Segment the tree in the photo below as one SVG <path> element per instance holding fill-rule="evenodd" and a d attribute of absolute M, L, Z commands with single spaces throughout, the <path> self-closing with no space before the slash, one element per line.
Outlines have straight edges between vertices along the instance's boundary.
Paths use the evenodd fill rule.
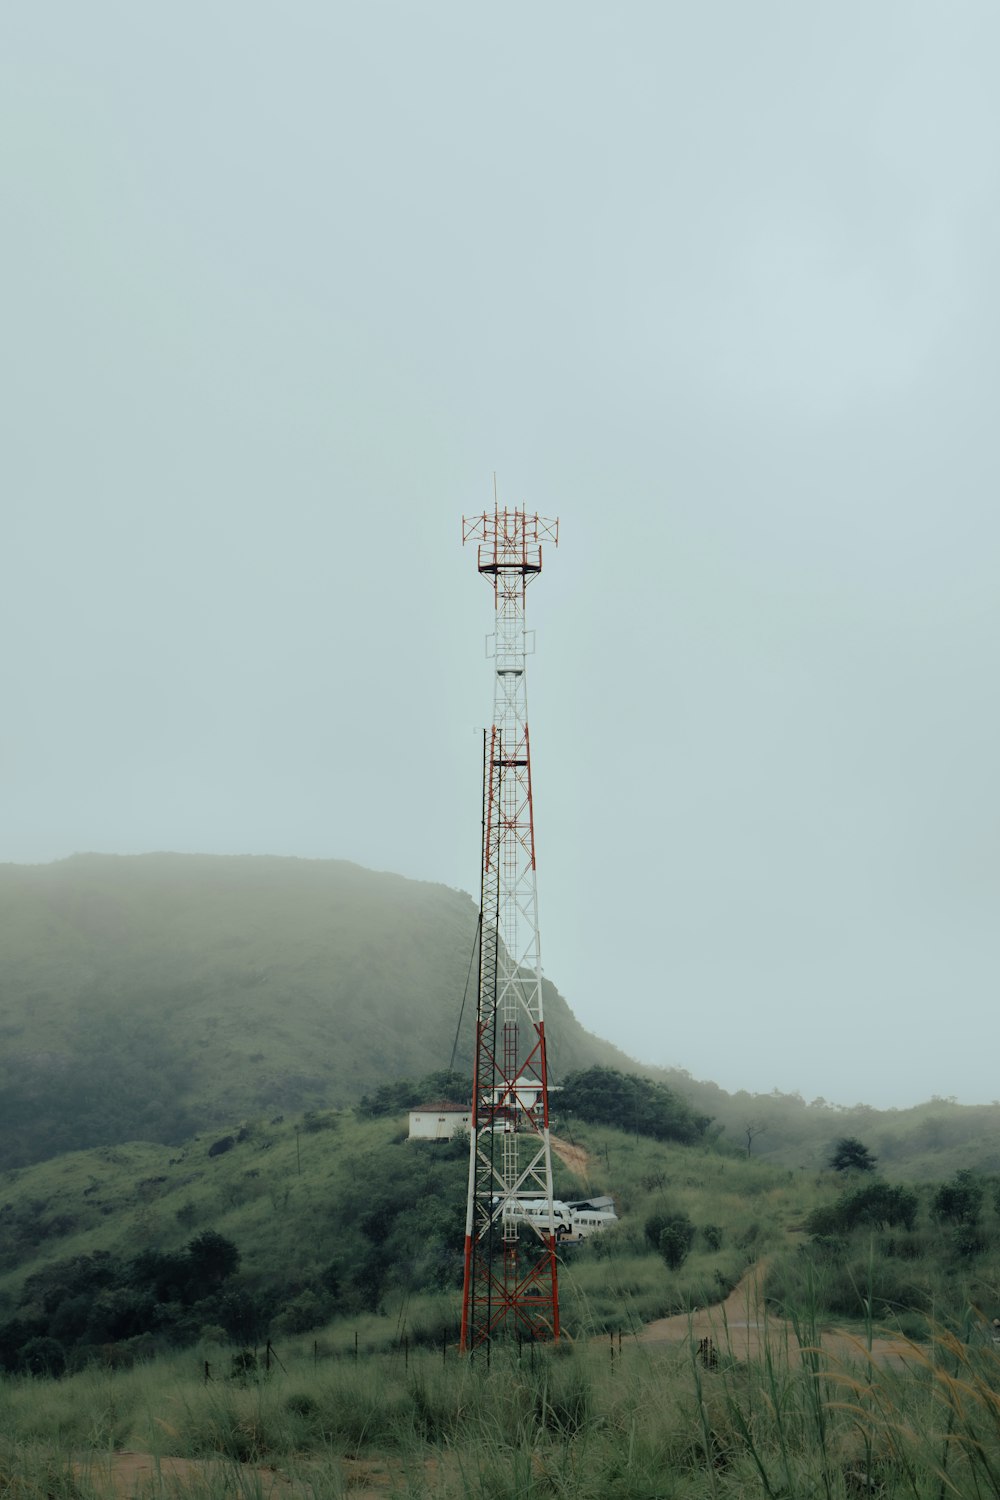
<path fill-rule="evenodd" d="M 970 1169 L 959 1170 L 951 1183 L 942 1184 L 935 1195 L 932 1208 L 935 1218 L 970 1227 L 977 1224 L 984 1196 L 984 1185 Z"/>
<path fill-rule="evenodd" d="M 710 1122 L 710 1117 L 697 1114 L 686 1100 L 665 1085 L 637 1075 L 626 1075 L 616 1070 L 596 1067 L 573 1073 L 565 1079 L 558 1096 L 558 1107 L 561 1113 L 574 1114 L 584 1121 L 615 1126 L 624 1131 L 657 1139 L 692 1144 L 700 1140 Z"/>
<path fill-rule="evenodd" d="M 758 1135 L 766 1130 L 766 1123 L 758 1118 L 754 1118 L 745 1122 L 744 1127 L 744 1132 L 746 1136 L 746 1154 L 748 1159 L 750 1159 L 753 1139 Z"/>
<path fill-rule="evenodd" d="M 448 1098 L 460 1102 L 471 1099 L 472 1079 L 451 1069 L 432 1072 L 416 1081 L 405 1077 L 380 1084 L 373 1093 L 363 1095 L 355 1111 L 362 1118 L 376 1118 L 397 1114 L 416 1107 L 429 1100 Z"/>
<path fill-rule="evenodd" d="M 871 1172 L 875 1170 L 877 1158 L 861 1141 L 855 1138 L 845 1137 L 837 1140 L 831 1150 L 828 1160 L 829 1168 L 839 1172 L 852 1170 Z"/>
<path fill-rule="evenodd" d="M 213 1230 L 206 1230 L 190 1241 L 185 1251 L 190 1267 L 190 1277 L 195 1297 L 201 1297 L 215 1290 L 239 1268 L 240 1252 L 235 1244 Z"/>

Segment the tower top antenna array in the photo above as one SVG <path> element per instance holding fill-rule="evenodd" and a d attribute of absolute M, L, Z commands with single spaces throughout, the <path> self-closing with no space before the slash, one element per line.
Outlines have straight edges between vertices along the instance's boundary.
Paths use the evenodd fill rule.
<path fill-rule="evenodd" d="M 495 500 L 494 511 L 463 519 L 463 543 L 477 543 L 477 570 L 492 584 L 495 611 L 493 723 L 484 737 L 480 948 L 461 1337 L 462 1349 L 473 1352 L 501 1333 L 532 1339 L 559 1339 L 556 1243 L 549 1122 L 548 1075 L 541 983 L 541 959 L 537 912 L 535 829 L 527 707 L 525 607 L 527 584 L 541 573 L 543 543 L 558 544 L 559 523 L 524 510 L 501 508 Z"/>
<path fill-rule="evenodd" d="M 495 597 L 499 603 L 500 579 L 514 582 L 519 579 L 522 601 L 527 581 L 541 572 L 543 540 L 558 546 L 559 521 L 528 514 L 525 510 L 495 509 L 492 514 L 486 512 L 474 517 L 463 517 L 463 542 L 478 541 L 478 572 L 493 578 Z"/>

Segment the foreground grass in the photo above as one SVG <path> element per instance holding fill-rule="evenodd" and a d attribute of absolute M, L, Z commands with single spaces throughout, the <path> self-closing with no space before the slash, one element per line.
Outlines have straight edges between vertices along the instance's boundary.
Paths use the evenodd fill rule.
<path fill-rule="evenodd" d="M 1000 1496 L 1000 1357 L 989 1338 L 962 1339 L 942 1329 L 928 1345 L 911 1345 L 897 1368 L 880 1368 L 859 1339 L 853 1358 L 838 1362 L 814 1345 L 815 1327 L 800 1318 L 793 1351 L 779 1346 L 757 1363 L 699 1359 L 696 1347 L 663 1348 L 608 1338 L 552 1348 L 493 1349 L 491 1358 L 459 1359 L 453 1348 L 323 1356 L 317 1344 L 283 1352 L 282 1364 L 235 1373 L 217 1361 L 211 1380 L 192 1354 L 164 1359 L 127 1371 L 89 1370 L 58 1382 L 12 1377 L 0 1383 L 0 1492 L 18 1500 L 110 1494 L 115 1453 L 128 1448 L 153 1455 L 152 1492 L 166 1492 L 166 1467 L 178 1458 L 200 1461 L 185 1477 L 190 1492 L 207 1496 L 267 1494 L 281 1475 L 282 1493 L 319 1497 L 366 1493 L 369 1482 L 384 1493 L 453 1500 L 564 1496 L 580 1500 L 692 1500 L 698 1497 L 891 1497 Z"/>

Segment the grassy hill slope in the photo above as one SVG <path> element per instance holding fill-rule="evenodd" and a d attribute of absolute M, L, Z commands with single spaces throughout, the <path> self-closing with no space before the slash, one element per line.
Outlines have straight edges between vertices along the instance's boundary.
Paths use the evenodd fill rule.
<path fill-rule="evenodd" d="M 119 1290 L 95 1296 L 89 1275 L 95 1256 L 128 1261 L 147 1255 L 177 1255 L 194 1237 L 211 1230 L 237 1245 L 241 1268 L 222 1299 L 167 1309 L 159 1335 L 136 1346 L 141 1351 L 189 1341 L 217 1322 L 237 1340 L 268 1329 L 285 1336 L 346 1316 L 354 1329 L 368 1317 L 386 1321 L 372 1336 L 387 1338 L 407 1305 L 412 1326 L 445 1327 L 454 1338 L 461 1280 L 468 1151 L 466 1142 L 407 1142 L 404 1117 L 360 1121 L 352 1111 L 317 1111 L 298 1118 L 251 1122 L 227 1150 L 213 1156 L 210 1133 L 173 1148 L 141 1142 L 74 1153 L 4 1174 L 0 1181 L 0 1360 L 10 1320 L 34 1319 L 68 1298 L 74 1302 L 54 1325 L 44 1317 L 38 1331 L 70 1343 L 98 1346 L 134 1338 L 134 1308 Z M 710 1300 L 814 1203 L 814 1188 L 803 1177 L 713 1151 L 634 1138 L 614 1129 L 563 1122 L 591 1161 L 583 1180 L 555 1161 L 556 1193 L 614 1192 L 623 1222 L 599 1244 L 564 1248 L 561 1282 L 567 1326 L 581 1332 L 636 1327 L 645 1318 Z M 645 1234 L 648 1216 L 669 1206 L 691 1214 L 693 1224 L 715 1226 L 695 1239 L 681 1273 L 670 1271 Z M 241 1327 L 249 1314 L 257 1330 Z"/>
<path fill-rule="evenodd" d="M 448 1065 L 473 948 L 478 913 L 463 893 L 336 861 L 153 854 L 131 857 L 80 855 L 48 866 L 0 866 L 0 950 L 4 954 L 0 1000 L 0 1115 L 6 1124 L 0 1144 L 0 1168 L 43 1159 L 61 1151 L 139 1139 L 169 1143 L 252 1114 L 349 1104 L 388 1077 L 425 1074 Z M 556 1075 L 597 1062 L 622 1067 L 625 1055 L 583 1030 L 556 989 L 545 984 L 546 1023 Z M 471 1072 L 471 997 L 456 1062 Z"/>
<path fill-rule="evenodd" d="M 713 1083 L 697 1081 L 681 1070 L 666 1070 L 653 1073 L 688 1101 L 697 1112 L 709 1116 L 725 1140 L 747 1152 L 747 1131 L 750 1130 L 749 1154 L 776 1165 L 821 1171 L 827 1164 L 832 1144 L 841 1137 L 859 1137 L 878 1158 L 879 1168 L 890 1180 L 940 1181 L 965 1168 L 989 1174 L 1000 1174 L 1000 1104 L 962 1105 L 954 1100 L 936 1097 L 908 1108 L 878 1110 L 862 1103 L 843 1108 L 819 1099 L 808 1102 L 800 1095 L 780 1093 L 754 1094 L 743 1090 L 731 1095 Z"/>
<path fill-rule="evenodd" d="M 448 1066 L 472 952 L 478 914 L 463 893 L 336 861 L 157 854 L 134 857 L 83 855 L 43 867 L 0 865 L 0 1170 L 77 1149 L 136 1140 L 175 1144 L 203 1130 L 224 1130 L 245 1117 L 347 1105 L 399 1076 L 416 1078 Z M 857 1135 L 878 1156 L 881 1170 L 893 1180 L 945 1178 L 964 1167 L 1000 1173 L 1000 1105 L 964 1106 L 939 1098 L 907 1110 L 845 1109 L 787 1094 L 731 1094 L 679 1071 L 641 1068 L 677 1091 L 731 1145 L 744 1148 L 749 1125 L 752 1155 L 778 1165 L 821 1169 L 836 1138 Z M 545 983 L 545 1008 L 554 1081 L 593 1065 L 636 1071 L 622 1052 L 584 1031 L 552 984 Z M 470 993 L 455 1063 L 469 1073 L 473 997 Z"/>

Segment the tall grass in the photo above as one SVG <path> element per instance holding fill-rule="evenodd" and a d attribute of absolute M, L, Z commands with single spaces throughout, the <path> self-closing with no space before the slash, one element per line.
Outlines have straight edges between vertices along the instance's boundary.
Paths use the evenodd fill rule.
<path fill-rule="evenodd" d="M 732 1358 L 724 1324 L 710 1360 L 693 1340 L 677 1348 L 648 1345 L 629 1337 L 582 1341 L 557 1348 L 494 1348 L 489 1362 L 421 1348 L 376 1355 L 312 1357 L 308 1346 L 286 1352 L 282 1368 L 247 1370 L 205 1381 L 191 1357 L 167 1359 L 131 1371 L 87 1372 L 56 1382 L 26 1378 L 0 1382 L 0 1492 L 20 1500 L 107 1493 L 116 1449 L 142 1449 L 164 1465 L 177 1456 L 202 1461 L 195 1475 L 204 1495 L 249 1494 L 283 1474 L 284 1493 L 330 1496 L 356 1491 L 374 1464 L 386 1492 L 451 1500 L 572 1495 L 575 1500 L 725 1500 L 739 1496 L 786 1500 L 843 1500 L 858 1495 L 936 1500 L 951 1496 L 1000 1497 L 1000 1354 L 976 1322 L 965 1335 L 939 1327 L 926 1345 L 903 1341 L 892 1364 L 879 1363 L 874 1327 L 838 1359 L 825 1350 L 813 1308 L 806 1306 L 789 1325 L 759 1316 L 771 1329 L 758 1360 Z"/>

